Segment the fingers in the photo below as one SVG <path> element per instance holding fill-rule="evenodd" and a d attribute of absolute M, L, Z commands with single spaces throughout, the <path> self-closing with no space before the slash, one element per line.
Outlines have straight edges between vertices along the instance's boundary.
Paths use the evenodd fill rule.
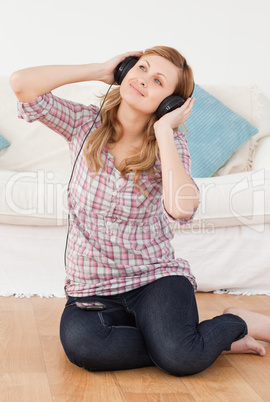
<path fill-rule="evenodd" d="M 185 108 L 187 109 L 191 109 L 191 111 L 195 100 L 195 98 L 188 98 L 182 107 L 185 109 Z"/>
<path fill-rule="evenodd" d="M 184 104 L 179 108 L 182 109 L 183 115 L 187 118 L 191 113 L 195 99 L 196 98 L 188 98 Z"/>
<path fill-rule="evenodd" d="M 124 55 L 123 59 L 131 56 L 140 57 L 143 53 L 143 51 L 130 51 L 123 54 L 123 57 Z"/>
<path fill-rule="evenodd" d="M 182 124 L 186 122 L 187 119 L 191 113 L 195 98 L 188 98 L 184 104 L 180 107 L 169 113 L 163 116 L 161 119 L 168 119 L 169 122 L 170 120 L 170 126 L 173 128 L 177 127 Z"/>
<path fill-rule="evenodd" d="M 142 55 L 143 51 L 130 51 L 116 56 L 109 60 L 108 62 L 113 64 L 113 69 L 126 58 L 131 56 L 136 57 L 140 57 Z"/>
<path fill-rule="evenodd" d="M 115 57 L 116 61 L 117 59 L 117 64 L 118 64 L 122 61 L 128 57 L 140 57 L 143 53 L 143 51 L 128 51 L 130 52 L 126 52 Z"/>

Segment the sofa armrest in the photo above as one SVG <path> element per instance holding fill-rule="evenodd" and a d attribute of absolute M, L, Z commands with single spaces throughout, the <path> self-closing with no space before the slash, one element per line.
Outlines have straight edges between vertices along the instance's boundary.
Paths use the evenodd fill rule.
<path fill-rule="evenodd" d="M 172 226 L 174 230 L 188 231 L 203 230 L 210 232 L 218 227 L 237 226 L 247 225 L 250 226 L 270 222 L 270 171 L 265 168 L 255 171 L 244 172 L 216 177 L 202 178 L 194 178 L 200 190 L 200 204 L 194 218 L 193 223 L 181 226 L 174 222 Z"/>

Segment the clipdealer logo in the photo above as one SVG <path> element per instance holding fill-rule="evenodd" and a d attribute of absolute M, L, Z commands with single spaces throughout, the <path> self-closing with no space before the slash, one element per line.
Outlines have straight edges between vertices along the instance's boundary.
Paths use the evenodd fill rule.
<path fill-rule="evenodd" d="M 10 177 L 5 187 L 5 202 L 10 211 L 16 214 L 29 216 L 38 215 L 44 215 L 56 217 L 57 224 L 62 224 L 62 222 L 66 217 L 68 212 L 66 198 L 67 188 L 67 184 L 57 183 L 53 172 L 46 172 L 42 170 L 39 170 L 35 172 L 18 172 Z"/>
<path fill-rule="evenodd" d="M 230 210 L 232 214 L 241 225 L 248 226 L 254 230 L 260 232 L 264 232 L 266 205 L 265 170 L 262 169 L 251 174 L 250 179 L 246 176 L 233 187 L 230 193 Z M 244 203 L 239 201 L 245 199 Z"/>

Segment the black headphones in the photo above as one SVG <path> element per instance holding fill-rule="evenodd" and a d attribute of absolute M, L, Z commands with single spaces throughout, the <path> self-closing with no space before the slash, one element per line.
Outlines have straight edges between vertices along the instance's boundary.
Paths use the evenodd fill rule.
<path fill-rule="evenodd" d="M 178 95 L 170 95 L 163 100 L 160 104 L 156 111 L 157 116 L 159 120 L 163 115 L 172 111 L 181 106 L 185 103 L 186 99 L 184 99 Z M 132 56 L 125 59 L 115 68 L 114 73 L 115 84 L 121 85 L 124 78 L 131 68 L 133 68 L 139 59 Z M 194 89 L 194 84 L 192 91 L 189 97 L 191 97 Z"/>

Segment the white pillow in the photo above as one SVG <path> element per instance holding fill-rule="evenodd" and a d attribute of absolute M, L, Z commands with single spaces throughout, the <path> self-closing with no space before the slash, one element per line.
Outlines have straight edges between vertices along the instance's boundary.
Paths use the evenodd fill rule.
<path fill-rule="evenodd" d="M 270 136 L 261 139 L 258 143 L 258 145 L 254 157 L 252 169 L 254 171 L 259 170 L 264 168 L 270 171 Z"/>

